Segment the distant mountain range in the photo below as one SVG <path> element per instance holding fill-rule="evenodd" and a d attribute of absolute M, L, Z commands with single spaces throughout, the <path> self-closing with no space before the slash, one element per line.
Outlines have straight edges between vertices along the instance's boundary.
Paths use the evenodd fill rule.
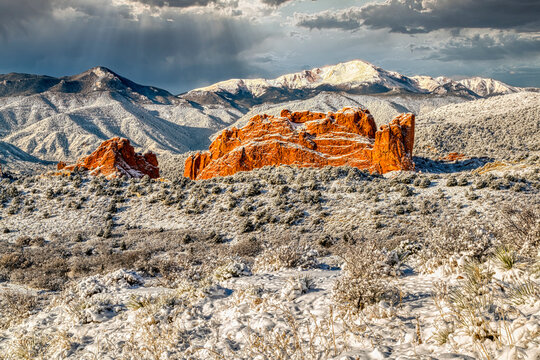
<path fill-rule="evenodd" d="M 204 103 L 219 101 L 240 103 L 249 106 L 269 102 L 289 101 L 293 99 L 302 99 L 312 97 L 322 92 L 344 92 L 349 94 L 364 95 L 383 94 L 387 95 L 406 94 L 453 95 L 472 99 L 490 96 L 508 94 L 522 91 L 523 89 L 507 85 L 497 80 L 477 77 L 469 79 L 457 81 L 444 77 L 433 78 L 428 76 L 418 76 L 408 77 L 395 72 L 385 70 L 367 62 L 356 60 L 348 62 L 281 76 L 275 79 L 234 79 L 220 82 L 210 86 L 190 91 L 180 97 Z"/>
<path fill-rule="evenodd" d="M 421 116 L 443 105 L 460 103 L 493 96 L 535 90 L 513 87 L 493 79 L 474 78 L 457 81 L 443 77 L 414 76 L 410 77 L 382 69 L 366 62 L 358 60 L 281 76 L 275 79 L 233 79 L 177 95 L 155 87 L 140 85 L 103 67 L 96 67 L 77 75 L 58 78 L 47 76 L 12 73 L 0 76 L 0 145 L 0 161 L 4 163 L 73 160 L 90 153 L 104 140 L 116 136 L 129 138 L 138 151 L 150 150 L 160 154 L 177 154 L 192 150 L 205 149 L 215 133 L 234 124 L 240 126 L 251 116 L 259 112 L 276 112 L 285 107 L 295 110 L 308 109 L 320 111 L 335 111 L 344 106 L 363 106 L 370 109 L 378 121 L 385 122 L 399 112 L 413 112 Z"/>

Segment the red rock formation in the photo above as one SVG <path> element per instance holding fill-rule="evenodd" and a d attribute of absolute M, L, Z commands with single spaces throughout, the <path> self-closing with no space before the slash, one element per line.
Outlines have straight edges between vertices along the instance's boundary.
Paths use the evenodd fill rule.
<path fill-rule="evenodd" d="M 414 142 L 414 134 L 415 118 L 413 114 L 401 114 L 392 120 L 389 124 L 381 126 L 379 131 L 375 133 L 375 141 L 372 152 L 372 163 L 373 169 L 382 174 L 390 171 L 401 170 L 410 170 L 414 169 L 414 164 L 412 160 L 412 153 Z"/>
<path fill-rule="evenodd" d="M 452 162 L 462 160 L 463 160 L 468 157 L 464 154 L 456 152 L 452 152 L 450 153 L 447 155 L 438 159 L 442 161 Z"/>
<path fill-rule="evenodd" d="M 380 131 L 376 131 L 376 125 L 368 110 L 345 108 L 337 113 L 292 112 L 283 109 L 280 117 L 265 115 L 258 115 L 252 118 L 246 126 L 240 129 L 234 128 L 222 132 L 210 146 L 209 151 L 195 154 L 186 159 L 184 176 L 198 180 L 221 176 L 231 175 L 239 171 L 247 171 L 269 165 L 273 166 L 288 165 L 303 167 L 315 167 L 347 165 L 382 173 L 394 170 L 413 170 L 412 151 L 414 140 L 414 114 L 401 114 L 388 125 L 382 126 Z"/>
<path fill-rule="evenodd" d="M 91 175 L 103 175 L 109 178 L 123 176 L 127 176 L 131 178 L 140 178 L 147 174 L 151 178 L 160 178 L 157 158 L 155 154 L 151 152 L 142 155 L 135 152 L 128 139 L 123 139 L 116 137 L 102 143 L 94 152 L 87 157 L 79 160 L 75 165 L 68 165 L 62 162 L 57 165 L 58 170 L 62 170 L 73 171 L 76 167 L 83 170 L 89 170 Z"/>

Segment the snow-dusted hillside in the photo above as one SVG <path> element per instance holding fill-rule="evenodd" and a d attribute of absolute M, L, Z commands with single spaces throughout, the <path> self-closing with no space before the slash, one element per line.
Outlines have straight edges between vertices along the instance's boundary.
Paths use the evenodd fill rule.
<path fill-rule="evenodd" d="M 25 163 L 26 166 L 32 167 L 31 163 L 32 164 L 40 165 L 39 164 L 45 165 L 45 162 L 37 158 L 6 142 L 0 141 L 0 163 L 8 163 L 11 165 L 18 163 Z"/>
<path fill-rule="evenodd" d="M 449 152 L 459 152 L 471 156 L 483 156 L 506 159 L 518 155 L 531 154 L 540 152 L 540 93 L 532 92 L 523 92 L 456 104 L 452 104 L 440 107 L 428 113 L 420 115 L 417 122 L 415 141 L 415 155 L 445 154 Z"/>
<path fill-rule="evenodd" d="M 104 140 L 117 136 L 129 138 L 139 150 L 151 150 L 158 153 L 170 152 L 179 153 L 207 145 L 209 135 L 222 128 L 224 122 L 234 120 L 242 114 L 235 115 L 223 110 L 205 109 L 198 109 L 186 103 L 173 106 L 158 104 L 138 104 L 116 93 L 108 92 L 97 92 L 86 95 L 68 95 L 53 93 L 35 95 L 28 97 L 9 98 L 9 102 L 0 98 L 0 117 L 3 117 L 4 140 L 39 158 L 51 160 L 73 159 L 91 152 Z"/>

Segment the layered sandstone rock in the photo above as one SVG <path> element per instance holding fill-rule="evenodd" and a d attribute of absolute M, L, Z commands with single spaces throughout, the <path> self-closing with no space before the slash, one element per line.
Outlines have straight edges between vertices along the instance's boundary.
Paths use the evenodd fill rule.
<path fill-rule="evenodd" d="M 222 132 L 210 146 L 209 151 L 195 154 L 186 159 L 184 176 L 198 180 L 221 176 L 231 175 L 239 171 L 247 171 L 266 166 L 292 165 L 302 167 L 318 167 L 347 165 L 381 173 L 396 170 L 413 170 L 412 152 L 414 139 L 414 124 L 415 118 L 413 114 L 403 114 L 397 117 L 389 124 L 383 126 L 377 131 L 374 119 L 368 110 L 356 108 L 346 108 L 336 113 L 291 112 L 283 109 L 280 117 L 265 115 L 258 115 L 252 118 L 246 126 L 240 129 L 234 128 Z"/>
<path fill-rule="evenodd" d="M 57 170 L 63 170 L 72 171 L 76 168 L 83 170 L 88 170 L 93 175 L 102 175 L 108 178 L 120 177 L 124 175 L 131 178 L 140 178 L 147 174 L 151 178 L 159 178 L 159 170 L 157 158 L 155 154 L 151 152 L 142 155 L 135 152 L 128 139 L 123 139 L 116 137 L 102 143 L 94 152 L 87 157 L 79 160 L 76 164 L 71 165 L 67 165 L 63 162 L 58 163 Z"/>

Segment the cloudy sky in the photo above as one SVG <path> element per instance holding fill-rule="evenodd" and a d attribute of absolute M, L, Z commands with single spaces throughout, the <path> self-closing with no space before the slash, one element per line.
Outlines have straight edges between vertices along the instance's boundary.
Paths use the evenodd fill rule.
<path fill-rule="evenodd" d="M 367 60 L 381 67 L 408 75 L 448 76 L 458 78 L 476 75 L 496 78 L 514 85 L 540 87 L 540 0 L 232 0 L 0 0 L 0 73 L 21 72 L 58 76 L 75 74 L 97 65 L 103 65 L 137 82 L 161 87 L 175 93 L 231 78 L 274 77 L 282 74 L 355 59 Z"/>

